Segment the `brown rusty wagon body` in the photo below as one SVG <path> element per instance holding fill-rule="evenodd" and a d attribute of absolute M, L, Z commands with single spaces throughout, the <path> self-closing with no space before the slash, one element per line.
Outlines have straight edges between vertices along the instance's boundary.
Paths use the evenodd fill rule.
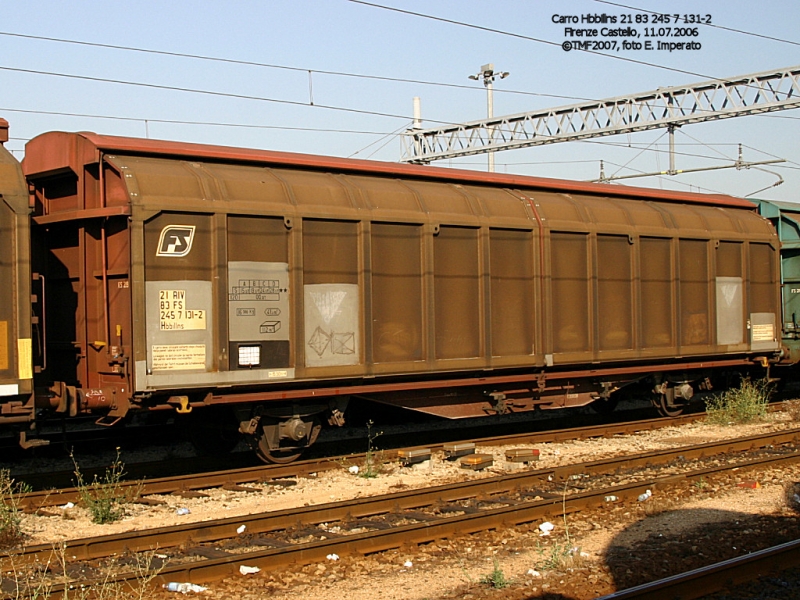
<path fill-rule="evenodd" d="M 28 143 L 23 169 L 33 191 L 35 269 L 45 276 L 46 311 L 39 316 L 47 330 L 46 382 L 50 407 L 72 413 L 102 410 L 108 423 L 136 408 L 176 408 L 179 412 L 231 405 L 241 432 L 257 437 L 267 458 L 288 454 L 314 440 L 321 415 L 338 424 L 348 396 L 357 395 L 452 418 L 607 401 L 618 388 L 647 379 L 666 413 L 678 409 L 713 367 L 734 369 L 775 358 L 779 350 L 778 244 L 772 225 L 755 214 L 751 203 L 734 198 L 229 148 L 58 132 L 41 135 Z"/>

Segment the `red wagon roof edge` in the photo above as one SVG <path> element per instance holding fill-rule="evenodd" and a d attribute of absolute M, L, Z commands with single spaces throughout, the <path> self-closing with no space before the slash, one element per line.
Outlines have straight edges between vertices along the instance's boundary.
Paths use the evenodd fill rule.
<path fill-rule="evenodd" d="M 564 193 L 580 193 L 604 196 L 612 195 L 640 199 L 753 209 L 755 205 L 746 199 L 720 194 L 705 194 L 639 187 L 633 187 L 522 175 L 481 172 L 468 170 L 306 154 L 171 141 L 111 136 L 85 132 L 74 133 L 50 132 L 33 138 L 26 146 L 25 171 L 29 176 L 31 164 L 42 163 L 35 156 L 71 155 L 70 164 L 78 165 L 77 138 L 82 138 L 100 152 L 132 154 L 148 156 L 166 156 L 177 158 L 306 168 L 388 176 L 491 185 L 515 188 L 532 188 Z"/>

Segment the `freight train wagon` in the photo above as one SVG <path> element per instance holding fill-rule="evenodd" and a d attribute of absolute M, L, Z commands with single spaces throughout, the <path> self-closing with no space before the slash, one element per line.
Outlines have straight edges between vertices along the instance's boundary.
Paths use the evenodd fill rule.
<path fill-rule="evenodd" d="M 643 385 L 664 414 L 677 414 L 697 389 L 708 389 L 716 376 L 780 359 L 779 244 L 773 227 L 746 201 L 734 198 L 314 156 L 53 131 L 28 142 L 23 167 L 30 193 L 32 249 L 32 365 L 38 394 L 26 402 L 7 394 L 1 417 L 27 408 L 69 415 L 100 413 L 100 423 L 113 424 L 131 411 L 169 409 L 194 422 L 204 441 L 227 440 L 232 430 L 248 437 L 265 460 L 290 460 L 315 440 L 322 423 L 341 426 L 349 397 L 355 396 L 451 418 L 613 402 L 618 389 Z M 28 324 L 23 313 L 8 313 L 6 356 L 23 355 Z M 26 234 L 24 186 L 17 175 L 2 194 L 14 198 L 12 229 L 18 240 Z M 22 366 L 11 374 L 23 399 L 31 384 Z M 25 262 L 3 262 L 3 282 Z M 24 284 L 16 307 L 24 313 Z"/>
<path fill-rule="evenodd" d="M 31 211 L 29 207 L 28 189 L 18 162 L 2 145 L 8 140 L 8 122 L 0 118 L 0 428 L 17 427 L 21 434 L 20 442 L 25 443 L 28 427 L 32 422 L 33 414 L 32 325 L 31 304 L 30 228 Z"/>
<path fill-rule="evenodd" d="M 783 379 L 797 381 L 796 366 L 800 360 L 800 204 L 785 202 L 757 200 L 759 214 L 771 221 L 776 230 L 781 246 L 780 288 L 782 304 L 783 323 L 782 327 L 783 363 L 788 363 L 792 372 L 786 373 L 787 369 L 780 369 Z"/>

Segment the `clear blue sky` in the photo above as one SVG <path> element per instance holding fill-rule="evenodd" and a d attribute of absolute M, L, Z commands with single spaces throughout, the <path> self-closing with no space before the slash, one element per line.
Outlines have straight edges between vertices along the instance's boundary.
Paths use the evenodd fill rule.
<path fill-rule="evenodd" d="M 634 10 L 592 0 L 550 1 L 494 0 L 376 0 L 380 4 L 506 32 L 497 33 L 342 0 L 139 1 L 101 4 L 85 1 L 3 0 L 0 4 L 0 115 L 11 123 L 10 149 L 21 159 L 26 140 L 49 130 L 81 131 L 394 161 L 401 157 L 401 142 L 396 134 L 410 125 L 413 96 L 421 96 L 424 125 L 484 118 L 487 98 L 482 84 L 467 79 L 487 62 L 512 75 L 495 84 L 495 116 L 575 103 L 578 98 L 597 99 L 792 66 L 800 64 L 800 3 L 774 0 L 686 1 L 620 0 L 631 7 L 683 14 L 711 15 L 713 24 L 783 41 L 706 26 L 698 28 L 702 50 L 684 52 L 632 51 L 616 53 L 653 66 L 561 49 L 565 26 L 552 23 L 552 15 L 641 14 Z M 759 193 L 759 197 L 800 202 L 800 110 L 686 126 L 677 132 L 678 169 L 730 164 L 743 143 L 745 160 L 787 159 L 788 163 L 764 167 L 783 176 L 785 184 Z M 654 131 L 498 153 L 497 171 L 574 179 L 597 178 L 601 158 L 607 175 L 664 170 L 668 165 L 665 130 Z M 730 169 L 702 174 L 631 180 L 629 184 L 745 195 L 775 183 L 777 176 L 762 171 Z M 7 34 L 22 34 L 262 63 L 299 70 L 218 62 L 19 37 Z M 215 95 L 47 75 L 43 72 L 229 94 Z M 469 86 L 450 87 L 322 74 L 318 70 Z M 486 157 L 476 156 L 435 164 L 485 170 Z M 162 121 L 192 121 L 253 126 L 189 125 Z M 366 113 L 331 110 L 318 105 L 336 106 Z M 550 45 L 508 34 L 554 42 Z M 44 113 L 76 113 L 85 117 Z"/>

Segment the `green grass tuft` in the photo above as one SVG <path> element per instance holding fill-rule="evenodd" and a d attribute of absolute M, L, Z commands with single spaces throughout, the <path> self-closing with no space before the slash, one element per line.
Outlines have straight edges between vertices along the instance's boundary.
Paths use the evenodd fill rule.
<path fill-rule="evenodd" d="M 767 408 L 770 396 L 774 388 L 766 379 L 752 380 L 747 376 L 742 381 L 739 387 L 730 389 L 720 394 L 715 394 L 706 400 L 706 409 L 709 422 L 713 424 L 726 425 L 743 424 L 763 420 L 767 413 Z"/>
<path fill-rule="evenodd" d="M 77 487 L 81 501 L 90 513 L 92 522 L 99 524 L 111 523 L 122 518 L 125 513 L 124 505 L 134 500 L 139 496 L 140 489 L 127 490 L 121 485 L 124 474 L 124 465 L 120 459 L 119 448 L 117 454 L 111 465 L 107 468 L 102 479 L 98 479 L 96 474 L 90 483 L 86 482 L 74 457 L 72 457 L 75 468 L 74 472 L 77 480 Z"/>
<path fill-rule="evenodd" d="M 510 585 L 511 581 L 505 577 L 504 573 L 500 567 L 497 559 L 495 559 L 493 571 L 489 574 L 481 578 L 480 582 L 496 589 L 502 589 Z"/>
<path fill-rule="evenodd" d="M 30 487 L 24 484 L 17 483 L 11 478 L 9 469 L 1 469 L 0 474 L 0 547 L 6 548 L 15 545 L 24 537 L 21 525 L 21 519 L 19 507 L 19 495 L 30 491 Z"/>

